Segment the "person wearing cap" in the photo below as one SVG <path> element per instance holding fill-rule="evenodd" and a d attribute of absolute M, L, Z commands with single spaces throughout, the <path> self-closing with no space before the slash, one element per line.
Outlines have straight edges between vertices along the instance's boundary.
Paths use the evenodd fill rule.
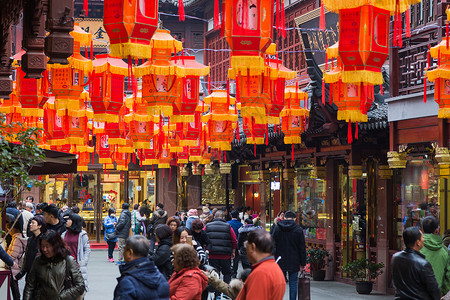
<path fill-rule="evenodd" d="M 188 212 L 188 218 L 186 222 L 186 226 L 190 231 L 191 229 L 191 225 L 193 221 L 194 220 L 199 218 L 198 215 L 197 209 L 190 209 Z"/>
<path fill-rule="evenodd" d="M 275 257 L 277 260 L 280 256 L 278 263 L 284 274 L 288 273 L 289 285 L 289 299 L 293 300 L 297 299 L 297 280 L 299 271 L 303 271 L 306 264 L 306 250 L 304 234 L 302 229 L 296 222 L 296 214 L 290 210 L 285 213 L 285 220 L 279 221 L 272 234 L 275 242 Z"/>
<path fill-rule="evenodd" d="M 43 209 L 44 217 L 47 224 L 47 230 L 53 230 L 60 234 L 60 235 L 64 232 L 66 231 L 65 223 L 60 219 L 59 218 L 59 211 L 55 204 L 50 204 Z"/>

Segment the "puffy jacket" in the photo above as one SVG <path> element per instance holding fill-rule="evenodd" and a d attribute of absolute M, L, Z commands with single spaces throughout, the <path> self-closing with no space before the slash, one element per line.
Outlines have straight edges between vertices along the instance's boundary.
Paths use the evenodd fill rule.
<path fill-rule="evenodd" d="M 202 292 L 206 289 L 208 283 L 208 279 L 204 273 L 198 268 L 185 268 L 180 271 L 173 274 L 169 281 L 170 289 L 170 300 L 201 300 L 201 296 Z"/>
<path fill-rule="evenodd" d="M 211 242 L 211 246 L 209 250 L 211 254 L 220 254 L 231 255 L 233 251 L 233 247 L 231 239 L 231 235 L 230 231 L 232 226 L 223 219 L 216 218 L 211 222 L 206 225 L 206 231 L 207 235 Z"/>
<path fill-rule="evenodd" d="M 298 272 L 301 266 L 306 266 L 306 250 L 304 234 L 302 228 L 293 220 L 281 220 L 276 226 L 273 231 L 273 237 L 275 244 L 275 258 L 281 257 L 278 263 L 283 271 Z"/>
<path fill-rule="evenodd" d="M 167 212 L 161 209 L 157 209 L 153 214 L 149 222 L 149 227 L 153 230 L 146 230 L 153 232 L 153 231 L 158 225 L 162 224 L 166 224 L 168 217 Z"/>
<path fill-rule="evenodd" d="M 23 238 L 22 233 L 22 232 L 13 235 L 12 240 L 7 250 L 7 254 L 14 260 L 14 264 L 11 268 L 11 269 L 13 276 L 16 276 L 20 271 L 22 266 L 21 265 L 22 257 L 23 259 L 25 254 L 27 243 L 27 238 Z"/>
<path fill-rule="evenodd" d="M 172 250 L 170 249 L 173 244 L 172 241 L 172 236 L 162 240 L 159 244 L 155 251 L 155 252 L 151 257 L 156 266 L 166 279 L 167 280 L 169 279 L 173 271 L 173 269 L 171 259 Z"/>
<path fill-rule="evenodd" d="M 443 245 L 443 241 L 441 235 L 429 234 L 424 234 L 424 246 L 419 252 L 424 255 L 427 261 L 429 261 L 432 267 L 434 274 L 444 296 L 449 290 L 450 288 L 450 266 L 450 261 L 448 249 Z"/>
<path fill-rule="evenodd" d="M 211 245 L 211 243 L 205 231 L 201 229 L 200 233 L 196 233 L 195 231 L 192 231 L 192 235 L 195 240 L 205 249 L 210 249 Z"/>
<path fill-rule="evenodd" d="M 118 283 L 114 291 L 114 299 L 136 299 L 169 300 L 169 285 L 163 275 L 158 270 L 153 262 L 147 257 L 143 258 L 139 258 L 120 266 L 119 269 L 121 276 L 117 279 Z"/>
<path fill-rule="evenodd" d="M 66 300 L 73 300 L 82 295 L 85 289 L 84 282 L 79 268 L 77 263 L 73 257 L 69 255 L 66 259 L 51 262 L 41 256 L 37 257 L 28 276 L 24 292 L 23 300 L 47 300 L 51 299 Z M 66 263 L 68 263 L 69 272 L 72 279 L 72 284 L 69 289 L 65 289 L 64 284 L 64 280 L 66 276 Z"/>
<path fill-rule="evenodd" d="M 78 263 L 83 277 L 86 290 L 86 291 L 90 290 L 88 288 L 88 269 L 87 267 L 91 251 L 90 246 L 88 234 L 86 233 L 87 232 L 83 230 L 79 233 L 78 238 L 78 242 L 77 257 L 76 259 Z M 67 231 L 63 233 L 62 238 L 64 239 Z"/>
<path fill-rule="evenodd" d="M 125 239 L 129 237 L 129 231 L 131 227 L 131 212 L 127 209 L 122 210 L 122 211 L 116 226 L 116 234 L 117 238 L 121 238 Z"/>
<path fill-rule="evenodd" d="M 237 239 L 239 236 L 239 232 L 238 230 L 244 225 L 241 222 L 235 219 L 233 219 L 229 221 L 226 222 L 230 224 L 233 229 L 235 233 Z"/>
<path fill-rule="evenodd" d="M 240 251 L 240 255 L 242 262 L 242 264 L 246 266 L 251 265 L 251 264 L 248 260 L 246 253 L 246 248 L 244 244 L 248 239 L 248 234 L 252 231 L 263 228 L 260 226 L 249 225 L 245 225 L 245 226 L 240 227 L 238 231 L 239 232 L 238 245 L 238 250 Z"/>
<path fill-rule="evenodd" d="M 117 223 L 117 219 L 116 217 L 106 216 L 103 221 L 103 224 L 105 228 L 104 235 L 105 242 L 106 240 L 107 242 L 106 233 L 112 233 L 116 230 L 114 224 L 115 223 Z M 117 242 L 117 237 L 113 240 L 111 241 L 116 242 Z"/>
<path fill-rule="evenodd" d="M 412 249 L 406 249 L 393 255 L 391 267 L 392 269 L 392 278 L 395 291 L 395 299 L 430 300 L 440 300 L 440 290 L 432 269 L 431 264 L 426 260 L 424 255 Z"/>
<path fill-rule="evenodd" d="M 33 233 L 32 236 L 28 238 L 28 240 L 25 252 L 24 262 L 19 273 L 16 277 L 16 279 L 20 279 L 21 278 L 30 272 L 33 263 L 36 257 L 40 252 L 40 238 L 42 234 L 36 237 Z"/>
<path fill-rule="evenodd" d="M 13 266 L 14 262 L 13 260 L 7 253 L 0 244 L 0 260 L 4 261 L 9 267 Z"/>

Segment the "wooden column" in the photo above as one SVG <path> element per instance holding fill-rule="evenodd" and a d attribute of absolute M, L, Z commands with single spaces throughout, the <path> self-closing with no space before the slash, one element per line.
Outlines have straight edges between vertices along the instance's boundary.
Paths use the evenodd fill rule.
<path fill-rule="evenodd" d="M 96 238 L 96 242 L 99 243 L 100 242 L 100 238 L 102 225 L 102 218 L 103 198 L 102 191 L 101 178 L 102 170 L 97 170 L 96 190 L 94 199 L 94 229 Z"/>
<path fill-rule="evenodd" d="M 72 207 L 73 201 L 73 182 L 75 174 L 68 174 L 68 179 L 67 183 L 68 195 L 67 204 L 66 204 L 69 208 Z"/>
<path fill-rule="evenodd" d="M 129 171 L 123 171 L 123 179 L 124 183 L 123 194 L 123 203 L 129 203 Z M 132 205 L 132 204 L 133 203 L 129 204 Z"/>
<path fill-rule="evenodd" d="M 261 169 L 259 178 L 260 178 L 259 192 L 260 194 L 260 214 L 261 226 L 266 229 L 266 222 L 267 216 L 266 211 L 266 207 L 268 200 L 268 196 L 266 192 L 267 186 L 266 180 L 268 180 L 270 176 L 270 174 L 268 170 L 262 170 Z"/>
<path fill-rule="evenodd" d="M 385 265 L 384 273 L 377 278 L 377 289 L 379 292 L 386 293 L 389 286 L 390 272 L 389 240 L 393 233 L 393 208 L 392 185 L 392 179 L 387 179 L 392 177 L 392 170 L 388 170 L 388 166 L 379 166 L 377 180 L 377 239 L 376 243 L 377 247 L 377 262 L 383 262 Z"/>
<path fill-rule="evenodd" d="M 184 211 L 192 208 L 196 208 L 201 205 L 202 196 L 201 192 L 202 186 L 202 179 L 201 175 L 192 175 L 187 178 L 187 207 L 183 207 Z"/>
<path fill-rule="evenodd" d="M 177 166 L 171 166 L 171 173 L 169 169 L 158 169 L 156 172 L 156 201 L 155 205 L 159 203 L 164 204 L 164 209 L 168 212 L 169 216 L 174 214 L 176 211 L 177 186 L 176 184 L 177 176 Z"/>
<path fill-rule="evenodd" d="M 339 217 L 335 212 L 337 203 L 338 183 L 337 166 L 334 160 L 328 160 L 326 166 L 325 165 L 326 171 L 326 211 L 327 215 L 326 224 L 326 250 L 330 253 L 332 260 L 328 264 L 326 270 L 326 280 L 334 280 L 335 266 L 336 261 L 335 252 L 335 232 L 336 230 L 335 225 L 337 221 L 336 218 Z"/>

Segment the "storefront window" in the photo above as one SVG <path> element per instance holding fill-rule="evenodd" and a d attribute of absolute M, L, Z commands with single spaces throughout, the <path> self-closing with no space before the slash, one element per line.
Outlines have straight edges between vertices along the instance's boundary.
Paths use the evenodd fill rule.
<path fill-rule="evenodd" d="M 311 239 L 326 240 L 326 209 L 325 205 L 326 193 L 326 181 L 312 176 L 312 167 L 297 169 L 297 175 L 296 179 L 297 183 L 297 200 L 298 208 L 301 214 L 301 221 L 302 225 L 305 230 L 305 237 Z"/>
<path fill-rule="evenodd" d="M 394 249 L 400 250 L 402 247 L 402 233 L 405 228 L 413 226 L 420 226 L 421 219 L 427 216 L 435 216 L 439 221 L 440 213 L 439 184 L 439 177 L 434 175 L 434 166 L 432 161 L 427 159 L 418 159 L 412 158 L 407 164 L 406 168 L 398 172 L 395 177 L 395 212 L 396 215 L 394 227 L 395 234 Z"/>

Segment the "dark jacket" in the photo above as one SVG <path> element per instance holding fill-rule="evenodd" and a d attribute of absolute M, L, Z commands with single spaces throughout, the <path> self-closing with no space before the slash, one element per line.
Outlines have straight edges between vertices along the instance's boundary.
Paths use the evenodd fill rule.
<path fill-rule="evenodd" d="M 131 225 L 131 212 L 127 209 L 122 210 L 122 211 L 115 229 L 116 229 L 116 234 L 117 238 L 121 238 L 125 239 L 128 238 Z"/>
<path fill-rule="evenodd" d="M 244 225 L 238 220 L 233 220 L 233 219 L 229 221 L 226 222 L 230 224 L 233 229 L 235 233 L 237 239 L 239 236 L 239 232 L 238 230 Z"/>
<path fill-rule="evenodd" d="M 39 252 L 40 247 L 40 243 L 39 241 L 41 234 L 37 237 L 32 234 L 28 239 L 26 249 L 24 255 L 24 264 L 22 267 L 21 271 L 16 275 L 16 279 L 19 279 L 30 272 L 33 263 L 36 257 Z"/>
<path fill-rule="evenodd" d="M 11 258 L 3 248 L 0 244 L 0 260 L 4 261 L 6 264 L 7 265 L 11 267 L 14 263 L 13 259 Z"/>
<path fill-rule="evenodd" d="M 151 258 L 158 269 L 164 276 L 167 280 L 169 279 L 173 271 L 172 263 L 171 260 L 171 256 L 172 252 L 170 249 L 173 244 L 172 240 L 172 236 L 169 237 L 160 241 L 160 242 L 153 255 L 151 255 Z"/>
<path fill-rule="evenodd" d="M 406 249 L 393 255 L 391 267 L 392 267 L 392 277 L 395 290 L 395 299 L 432 300 L 436 300 L 440 299 L 440 290 L 432 269 L 431 264 L 426 260 L 424 255 L 412 249 Z"/>
<path fill-rule="evenodd" d="M 153 262 L 147 257 L 143 258 L 139 258 L 123 265 L 119 266 L 121 276 L 117 278 L 118 282 L 114 292 L 114 299 L 120 300 L 125 299 L 147 299 L 158 300 L 160 299 L 169 300 L 169 285 L 163 275 L 158 270 Z"/>
<path fill-rule="evenodd" d="M 61 260 L 54 262 L 50 262 L 46 259 L 40 256 L 36 258 L 28 275 L 24 292 L 23 300 L 47 300 L 51 299 L 66 300 L 73 300 L 82 295 L 85 289 L 84 281 L 77 263 L 73 257 L 69 255 L 66 259 Z M 68 262 L 69 272 L 72 279 L 72 286 L 68 289 L 64 289 L 64 280 L 66 276 L 66 262 Z"/>
<path fill-rule="evenodd" d="M 247 225 L 243 225 L 245 226 L 240 227 L 238 231 L 239 233 L 238 244 L 237 248 L 240 252 L 240 256 L 242 261 L 242 264 L 246 266 L 251 266 L 251 264 L 248 260 L 246 253 L 246 248 L 244 244 L 248 239 L 248 234 L 252 231 L 259 229 L 263 229 L 262 228 L 261 226 Z"/>
<path fill-rule="evenodd" d="M 301 266 L 306 266 L 306 250 L 304 234 L 302 228 L 296 224 L 295 220 L 281 220 L 273 230 L 273 236 L 275 244 L 275 260 L 280 256 L 282 256 L 278 263 L 283 271 L 298 272 Z"/>
<path fill-rule="evenodd" d="M 211 222 L 206 225 L 206 231 L 207 235 L 211 242 L 210 248 L 208 249 L 211 254 L 220 254 L 231 255 L 233 251 L 233 247 L 231 239 L 231 235 L 230 231 L 231 229 L 231 225 L 227 223 L 224 219 L 216 218 Z"/>
<path fill-rule="evenodd" d="M 192 235 L 193 237 L 197 242 L 200 245 L 205 249 L 210 249 L 211 247 L 211 242 L 207 234 L 204 230 L 201 230 L 200 233 L 196 233 L 195 231 L 192 231 Z"/>
<path fill-rule="evenodd" d="M 65 222 L 63 220 L 59 219 L 59 221 L 56 225 L 52 225 L 47 223 L 47 230 L 53 230 L 60 234 L 61 235 L 67 230 L 65 224 Z"/>
<path fill-rule="evenodd" d="M 157 209 L 153 214 L 150 220 L 149 225 L 149 231 L 153 233 L 153 231 L 158 225 L 162 224 L 166 224 L 168 217 L 167 212 L 161 209 Z"/>

